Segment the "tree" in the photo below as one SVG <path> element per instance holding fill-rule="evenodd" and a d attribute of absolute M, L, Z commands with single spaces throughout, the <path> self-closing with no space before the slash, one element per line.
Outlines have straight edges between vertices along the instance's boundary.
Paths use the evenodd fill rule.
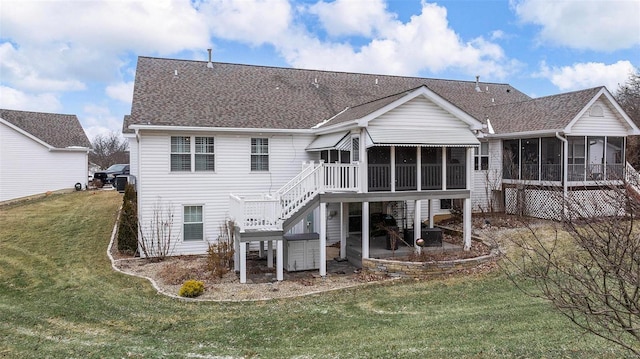
<path fill-rule="evenodd" d="M 635 219 L 640 213 L 640 194 L 632 187 L 639 188 L 637 183 L 627 183 L 627 186 L 613 187 L 601 191 L 598 197 L 595 192 L 586 197 L 571 192 L 565 202 L 567 207 L 560 222 L 550 230 L 530 223 L 524 223 L 524 229 L 506 242 L 512 245 L 502 266 L 514 284 L 528 295 L 548 300 L 560 312 L 585 331 L 604 338 L 625 348 L 636 355 L 640 355 L 640 232 Z M 563 196 L 562 190 L 547 189 L 553 196 Z"/>
<path fill-rule="evenodd" d="M 636 70 L 636 72 L 631 74 L 628 80 L 624 85 L 620 85 L 614 96 L 619 104 L 631 119 L 640 127 L 640 71 Z M 640 136 L 632 136 L 628 138 L 627 151 L 627 161 L 636 168 L 640 167 Z"/>
<path fill-rule="evenodd" d="M 89 154 L 89 161 L 98 165 L 103 169 L 107 169 L 110 165 L 118 163 L 129 163 L 129 158 L 128 145 L 127 141 L 121 138 L 118 134 L 112 132 L 108 135 L 98 135 L 93 139 L 92 144 L 93 149 Z"/>

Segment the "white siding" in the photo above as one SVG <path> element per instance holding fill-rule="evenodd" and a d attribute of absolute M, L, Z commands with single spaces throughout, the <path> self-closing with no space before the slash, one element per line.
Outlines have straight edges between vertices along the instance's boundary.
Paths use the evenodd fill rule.
<path fill-rule="evenodd" d="M 601 106 L 603 116 L 592 116 L 589 108 L 572 127 L 570 135 L 614 136 L 627 136 L 629 129 L 628 125 L 624 120 L 610 105 L 608 100 L 602 96 L 591 106 Z"/>
<path fill-rule="evenodd" d="M 500 140 L 489 140 L 489 169 L 484 171 L 474 171 L 472 193 L 471 192 L 472 204 L 472 211 L 477 212 L 482 212 L 489 211 L 492 205 L 491 200 L 491 195 L 494 190 L 500 190 L 502 185 L 501 181 L 502 171 L 502 146 Z M 499 210 L 496 207 L 497 204 L 493 203 L 494 210 Z"/>
<path fill-rule="evenodd" d="M 0 123 L 0 201 L 4 201 L 58 190 L 73 189 L 76 183 L 81 183 L 84 188 L 88 184 L 88 159 L 86 151 L 50 151 L 43 145 L 5 125 Z"/>
<path fill-rule="evenodd" d="M 443 130 L 458 129 L 461 131 L 469 131 L 469 125 L 457 118 L 426 98 L 420 96 L 380 116 L 369 123 L 369 127 L 376 128 L 394 130 L 401 128 L 417 128 Z"/>
<path fill-rule="evenodd" d="M 142 134 L 138 148 L 140 155 L 138 185 L 140 210 L 143 226 L 147 223 L 154 211 L 154 207 L 159 199 L 165 206 L 169 205 L 173 208 L 175 231 L 180 234 L 173 254 L 199 254 L 206 253 L 208 242 L 213 242 L 217 239 L 220 226 L 228 216 L 229 200 L 229 193 L 244 195 L 273 193 L 292 178 L 300 171 L 302 162 L 311 159 L 304 149 L 312 140 L 314 136 L 298 135 L 264 135 L 197 133 L 173 133 L 174 136 L 215 136 L 215 172 L 170 172 L 170 133 Z M 204 214 L 204 231 L 205 241 L 182 242 L 182 209 L 183 205 L 202 205 Z M 250 141 L 251 137 L 269 137 L 269 172 L 250 172 Z"/>

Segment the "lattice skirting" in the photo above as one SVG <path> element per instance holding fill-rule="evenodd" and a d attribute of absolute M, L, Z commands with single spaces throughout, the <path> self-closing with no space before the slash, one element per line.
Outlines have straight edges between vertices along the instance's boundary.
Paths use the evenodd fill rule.
<path fill-rule="evenodd" d="M 505 200 L 505 212 L 509 214 L 516 214 L 545 219 L 560 220 L 562 216 L 563 201 L 561 189 L 553 190 L 526 188 L 515 188 L 504 188 Z M 624 201 L 619 192 L 611 189 L 585 189 L 583 190 L 570 190 L 568 194 L 567 207 L 569 217 L 578 218 L 601 217 L 623 215 L 625 210 L 621 205 Z"/>

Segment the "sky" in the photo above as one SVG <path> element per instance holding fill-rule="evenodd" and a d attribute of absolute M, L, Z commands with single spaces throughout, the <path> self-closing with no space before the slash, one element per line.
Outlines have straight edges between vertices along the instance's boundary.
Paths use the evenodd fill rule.
<path fill-rule="evenodd" d="M 152 0 L 142 1 L 112 0 L 0 0 L 0 108 L 77 115 L 90 141 L 100 134 L 121 133 L 123 116 L 130 113 L 137 57 L 146 56 L 182 59 L 207 60 L 207 48 L 213 49 L 213 61 L 256 65 L 438 78 L 474 81 L 479 74 L 481 81 L 508 83 L 533 98 L 604 85 L 613 93 L 640 64 L 640 0 L 490 0 L 421 1 L 417 0 Z"/>

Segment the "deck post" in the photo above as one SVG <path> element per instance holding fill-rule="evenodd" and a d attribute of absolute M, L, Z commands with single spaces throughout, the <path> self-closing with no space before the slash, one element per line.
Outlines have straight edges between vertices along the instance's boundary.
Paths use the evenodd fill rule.
<path fill-rule="evenodd" d="M 471 216 L 471 198 L 464 198 L 463 221 L 463 228 L 464 250 L 466 251 L 470 250 L 471 244 L 471 236 L 472 228 L 471 230 L 472 225 Z"/>
<path fill-rule="evenodd" d="M 344 202 L 340 204 L 340 258 L 345 260 L 346 256 L 346 248 L 348 232 L 348 214 L 349 216 L 348 209 L 349 203 Z"/>
<path fill-rule="evenodd" d="M 435 211 L 433 209 L 433 200 L 429 199 L 428 202 L 428 212 L 429 224 L 429 228 L 433 229 L 434 227 L 434 213 Z"/>
<path fill-rule="evenodd" d="M 369 202 L 362 202 L 362 228 L 361 230 L 362 236 L 361 240 L 362 244 L 362 258 L 364 259 L 369 258 Z"/>
<path fill-rule="evenodd" d="M 276 243 L 276 279 L 281 282 L 284 278 L 283 274 L 284 260 L 284 252 L 283 248 L 284 242 L 283 240 L 277 240 Z"/>
<path fill-rule="evenodd" d="M 414 200 L 414 222 L 413 226 L 414 230 L 414 247 L 416 253 L 421 253 L 421 247 L 417 245 L 417 241 L 421 236 L 422 231 L 421 230 L 422 226 L 421 219 L 421 200 Z"/>
<path fill-rule="evenodd" d="M 236 232 L 234 238 L 234 271 L 237 272 L 240 270 L 239 266 L 240 258 L 240 246 L 239 244 L 241 239 L 241 235 L 238 229 Z"/>
<path fill-rule="evenodd" d="M 240 242 L 240 265 L 239 263 L 240 269 L 240 283 L 246 283 L 247 279 L 246 274 L 246 249 L 247 245 L 246 242 Z"/>
<path fill-rule="evenodd" d="M 326 252 L 326 238 L 327 216 L 327 203 L 320 203 L 319 210 L 320 221 L 319 238 L 319 247 L 320 252 L 319 261 L 320 261 L 319 272 L 320 276 L 325 277 L 327 273 Z"/>
<path fill-rule="evenodd" d="M 260 241 L 259 244 L 259 258 L 264 258 L 264 241 Z"/>
<path fill-rule="evenodd" d="M 269 268 L 273 268 L 273 240 L 269 240 L 267 243 L 267 267 Z"/>

